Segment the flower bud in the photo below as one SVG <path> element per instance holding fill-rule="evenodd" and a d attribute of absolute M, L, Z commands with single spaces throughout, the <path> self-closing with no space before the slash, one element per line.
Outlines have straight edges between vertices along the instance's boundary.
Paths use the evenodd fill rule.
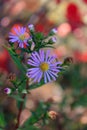
<path fill-rule="evenodd" d="M 9 81 L 15 81 L 16 79 L 16 75 L 14 73 L 10 73 L 8 77 Z"/>
<path fill-rule="evenodd" d="M 53 28 L 50 32 L 49 35 L 51 35 L 51 36 L 56 34 L 57 33 L 57 29 Z"/>
<path fill-rule="evenodd" d="M 53 32 L 55 35 L 57 33 L 57 29 L 54 28 L 50 31 Z"/>
<path fill-rule="evenodd" d="M 30 31 L 34 31 L 34 25 L 33 24 L 29 24 L 28 27 L 30 30 Z"/>
<path fill-rule="evenodd" d="M 49 41 L 49 44 L 52 44 L 57 42 L 57 38 L 56 37 L 52 37 Z"/>
<path fill-rule="evenodd" d="M 11 89 L 9 88 L 5 88 L 4 91 L 6 94 L 10 94 L 11 93 Z"/>
<path fill-rule="evenodd" d="M 48 114 L 49 117 L 54 120 L 55 118 L 56 120 L 57 114 L 58 116 L 57 112 L 53 111 L 49 111 Z"/>
<path fill-rule="evenodd" d="M 67 57 L 66 59 L 65 57 L 64 64 L 69 64 L 73 63 L 73 58 L 71 57 Z"/>

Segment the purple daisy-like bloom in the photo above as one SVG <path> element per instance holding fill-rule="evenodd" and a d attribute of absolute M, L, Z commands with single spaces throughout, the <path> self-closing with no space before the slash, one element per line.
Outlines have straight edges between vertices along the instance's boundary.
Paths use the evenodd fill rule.
<path fill-rule="evenodd" d="M 40 52 L 33 52 L 28 60 L 28 64 L 32 67 L 28 69 L 27 72 L 27 76 L 32 79 L 33 79 L 34 82 L 40 82 L 42 78 L 44 78 L 44 82 L 46 83 L 52 81 L 52 80 L 56 80 L 56 79 L 58 76 L 58 72 L 60 72 L 60 68 L 61 68 L 60 66 L 61 62 L 57 61 L 56 57 L 55 56 L 51 56 L 50 54 L 50 50 L 49 50 L 46 52 L 45 52 L 42 50 L 38 51 Z"/>
<path fill-rule="evenodd" d="M 19 26 L 18 28 L 14 28 L 14 31 L 12 32 L 10 32 L 9 39 L 9 41 L 15 43 L 13 42 L 18 42 L 20 48 L 24 48 L 24 45 L 29 45 L 27 43 L 28 37 L 29 39 L 29 35 L 26 31 L 26 28 L 25 27 L 21 27 Z"/>

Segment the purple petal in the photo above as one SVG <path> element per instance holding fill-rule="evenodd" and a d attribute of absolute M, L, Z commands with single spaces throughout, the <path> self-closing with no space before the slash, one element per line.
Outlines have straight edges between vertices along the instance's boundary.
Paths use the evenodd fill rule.
<path fill-rule="evenodd" d="M 55 62 L 55 57 L 49 57 L 48 61 L 52 63 L 54 60 Z"/>
<path fill-rule="evenodd" d="M 19 45 L 20 48 L 24 48 L 24 43 L 22 42 L 20 42 Z"/>
<path fill-rule="evenodd" d="M 47 50 L 46 54 L 46 58 L 45 61 L 47 62 L 50 55 L 50 50 Z"/>
<path fill-rule="evenodd" d="M 16 42 L 18 40 L 14 39 L 9 39 L 10 42 Z"/>
<path fill-rule="evenodd" d="M 30 75 L 31 78 L 37 77 L 37 76 L 40 72 L 40 70 L 36 71 L 35 73 L 31 74 Z M 29 71 L 29 73 L 30 73 L 30 72 Z"/>
<path fill-rule="evenodd" d="M 16 32 L 15 36 L 16 34 L 19 35 L 20 35 L 20 33 L 18 29 L 14 28 L 15 33 Z"/>
<path fill-rule="evenodd" d="M 28 72 L 31 73 L 29 74 L 34 73 L 40 69 L 38 68 L 32 68 L 28 69 Z"/>
<path fill-rule="evenodd" d="M 47 77 L 45 72 L 44 75 L 44 82 L 47 83 Z"/>
<path fill-rule="evenodd" d="M 61 71 L 59 70 L 54 68 L 50 68 L 50 70 L 57 72 Z"/>
<path fill-rule="evenodd" d="M 57 77 L 58 76 L 57 73 L 53 72 L 52 70 L 48 70 L 50 74 L 51 74 Z"/>
<path fill-rule="evenodd" d="M 32 60 L 36 62 L 34 63 L 38 63 L 39 65 L 40 62 L 37 58 L 35 54 L 35 53 L 36 52 L 32 53 L 30 58 L 34 59 Z"/>
<path fill-rule="evenodd" d="M 51 79 L 49 75 L 48 72 L 45 72 L 47 76 L 48 81 L 49 81 L 50 83 Z"/>
<path fill-rule="evenodd" d="M 35 54 L 38 60 L 41 61 L 40 55 L 36 52 L 35 53 Z"/>
<path fill-rule="evenodd" d="M 40 82 L 41 78 L 42 78 L 43 72 L 40 72 L 40 74 L 38 78 L 38 82 Z"/>
<path fill-rule="evenodd" d="M 39 51 L 41 61 L 44 62 L 44 51 L 42 50 Z"/>
<path fill-rule="evenodd" d="M 42 72 L 40 70 L 36 77 L 33 81 L 36 82 L 34 81 L 40 82 L 40 81 L 42 77 Z"/>
<path fill-rule="evenodd" d="M 36 65 L 36 67 L 40 65 L 36 62 L 30 59 L 29 59 L 27 63 L 31 65 L 34 64 L 35 67 Z"/>
<path fill-rule="evenodd" d="M 56 80 L 55 76 L 53 75 L 48 71 L 48 73 L 50 76 L 50 78 L 51 76 L 53 80 Z"/>
<path fill-rule="evenodd" d="M 26 28 L 21 27 L 23 28 L 21 28 L 21 32 L 23 35 L 26 31 Z"/>

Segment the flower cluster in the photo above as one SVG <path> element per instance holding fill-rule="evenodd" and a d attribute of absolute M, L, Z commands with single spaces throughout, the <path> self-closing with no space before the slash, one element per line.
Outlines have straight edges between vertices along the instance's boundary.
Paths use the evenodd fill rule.
<path fill-rule="evenodd" d="M 49 40 L 44 40 L 45 38 L 43 34 L 41 33 L 36 33 L 34 27 L 35 26 L 31 24 L 28 26 L 29 30 L 30 33 L 28 34 L 26 30 L 28 30 L 24 27 L 13 28 L 15 29 L 13 30 L 15 31 L 11 32 L 10 31 L 9 40 L 11 43 L 16 43 L 14 42 L 18 43 L 18 46 L 23 49 L 25 44 L 27 46 L 25 50 L 25 51 L 29 53 L 30 51 L 30 55 L 28 61 L 29 62 L 27 62 L 30 68 L 27 69 L 27 74 L 26 72 L 27 77 L 32 79 L 34 83 L 35 82 L 41 82 L 39 81 L 44 80 L 45 83 L 55 80 L 58 76 L 58 74 L 60 71 L 61 65 L 60 67 L 61 63 L 62 62 L 59 62 L 55 56 L 51 55 L 51 54 L 49 50 L 45 51 L 41 48 L 47 47 L 48 44 L 51 45 L 57 41 L 55 36 L 54 38 L 53 35 L 55 35 L 57 31 L 56 29 L 52 29 L 49 34 L 49 36 L 47 36 Z M 31 45 L 32 45 L 34 44 L 33 50 L 31 50 Z M 29 44 L 30 43 L 32 44 Z"/>
<path fill-rule="evenodd" d="M 10 33 L 9 34 L 9 43 L 10 47 L 6 47 L 14 62 L 17 66 L 19 70 L 21 75 L 18 75 L 18 76 L 12 73 L 8 76 L 6 87 L 3 90 L 4 94 L 7 95 L 6 97 L 10 96 L 11 97 L 15 99 L 18 105 L 18 113 L 16 119 L 15 129 L 19 129 L 20 125 L 20 121 L 21 117 L 24 107 L 25 102 L 27 98 L 26 98 L 28 93 L 29 94 L 31 89 L 37 88 L 47 83 L 55 81 L 58 77 L 59 76 L 59 72 L 61 71 L 64 64 L 58 60 L 56 54 L 53 54 L 53 44 L 57 43 L 57 39 L 55 34 L 57 33 L 57 29 L 55 28 L 52 29 L 48 34 L 44 34 L 41 32 L 37 32 L 34 26 L 34 25 L 31 24 L 27 26 L 29 27 L 23 27 L 20 25 L 17 26 L 12 28 Z M 32 114 L 28 121 L 29 122 L 25 121 L 23 124 L 23 128 L 27 129 L 31 129 L 31 125 L 29 124 L 32 124 L 32 126 L 40 120 L 42 119 L 42 121 L 46 118 L 50 118 L 54 120 L 56 119 L 58 115 L 56 112 L 52 111 L 46 112 L 49 110 L 50 106 L 48 102 L 51 100 L 49 98 L 47 102 L 45 104 L 41 101 L 38 108 L 37 109 L 35 113 L 35 115 L 39 114 L 39 118 L 38 119 L 34 119 L 37 118 Z M 34 120 L 36 120 L 36 122 L 31 122 Z M 38 110 L 42 111 L 39 113 L 36 112 L 40 112 Z M 21 126 L 20 130 L 22 128 L 22 124 Z"/>

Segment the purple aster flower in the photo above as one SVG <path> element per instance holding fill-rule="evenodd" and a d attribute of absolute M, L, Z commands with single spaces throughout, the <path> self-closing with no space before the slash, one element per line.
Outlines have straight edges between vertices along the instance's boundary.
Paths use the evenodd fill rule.
<path fill-rule="evenodd" d="M 33 79 L 34 82 L 40 82 L 43 77 L 45 82 L 45 83 L 49 82 L 53 80 L 57 80 L 56 79 L 58 76 L 58 72 L 60 72 L 60 68 L 61 68 L 60 66 L 61 62 L 58 62 L 55 56 L 51 56 L 50 53 L 49 49 L 46 53 L 42 50 L 38 51 L 40 52 L 33 52 L 28 60 L 28 64 L 32 67 L 27 70 L 27 76 L 32 79 Z"/>
<path fill-rule="evenodd" d="M 5 88 L 4 91 L 6 94 L 10 94 L 11 93 L 11 89 L 9 88 Z"/>
<path fill-rule="evenodd" d="M 28 37 L 29 39 L 29 35 L 26 31 L 26 28 L 25 27 L 21 27 L 19 26 L 18 28 L 14 28 L 13 32 L 10 32 L 9 39 L 9 41 L 15 43 L 13 42 L 18 42 L 19 46 L 19 47 L 24 48 L 25 46 L 23 45 L 29 45 L 27 43 Z"/>

